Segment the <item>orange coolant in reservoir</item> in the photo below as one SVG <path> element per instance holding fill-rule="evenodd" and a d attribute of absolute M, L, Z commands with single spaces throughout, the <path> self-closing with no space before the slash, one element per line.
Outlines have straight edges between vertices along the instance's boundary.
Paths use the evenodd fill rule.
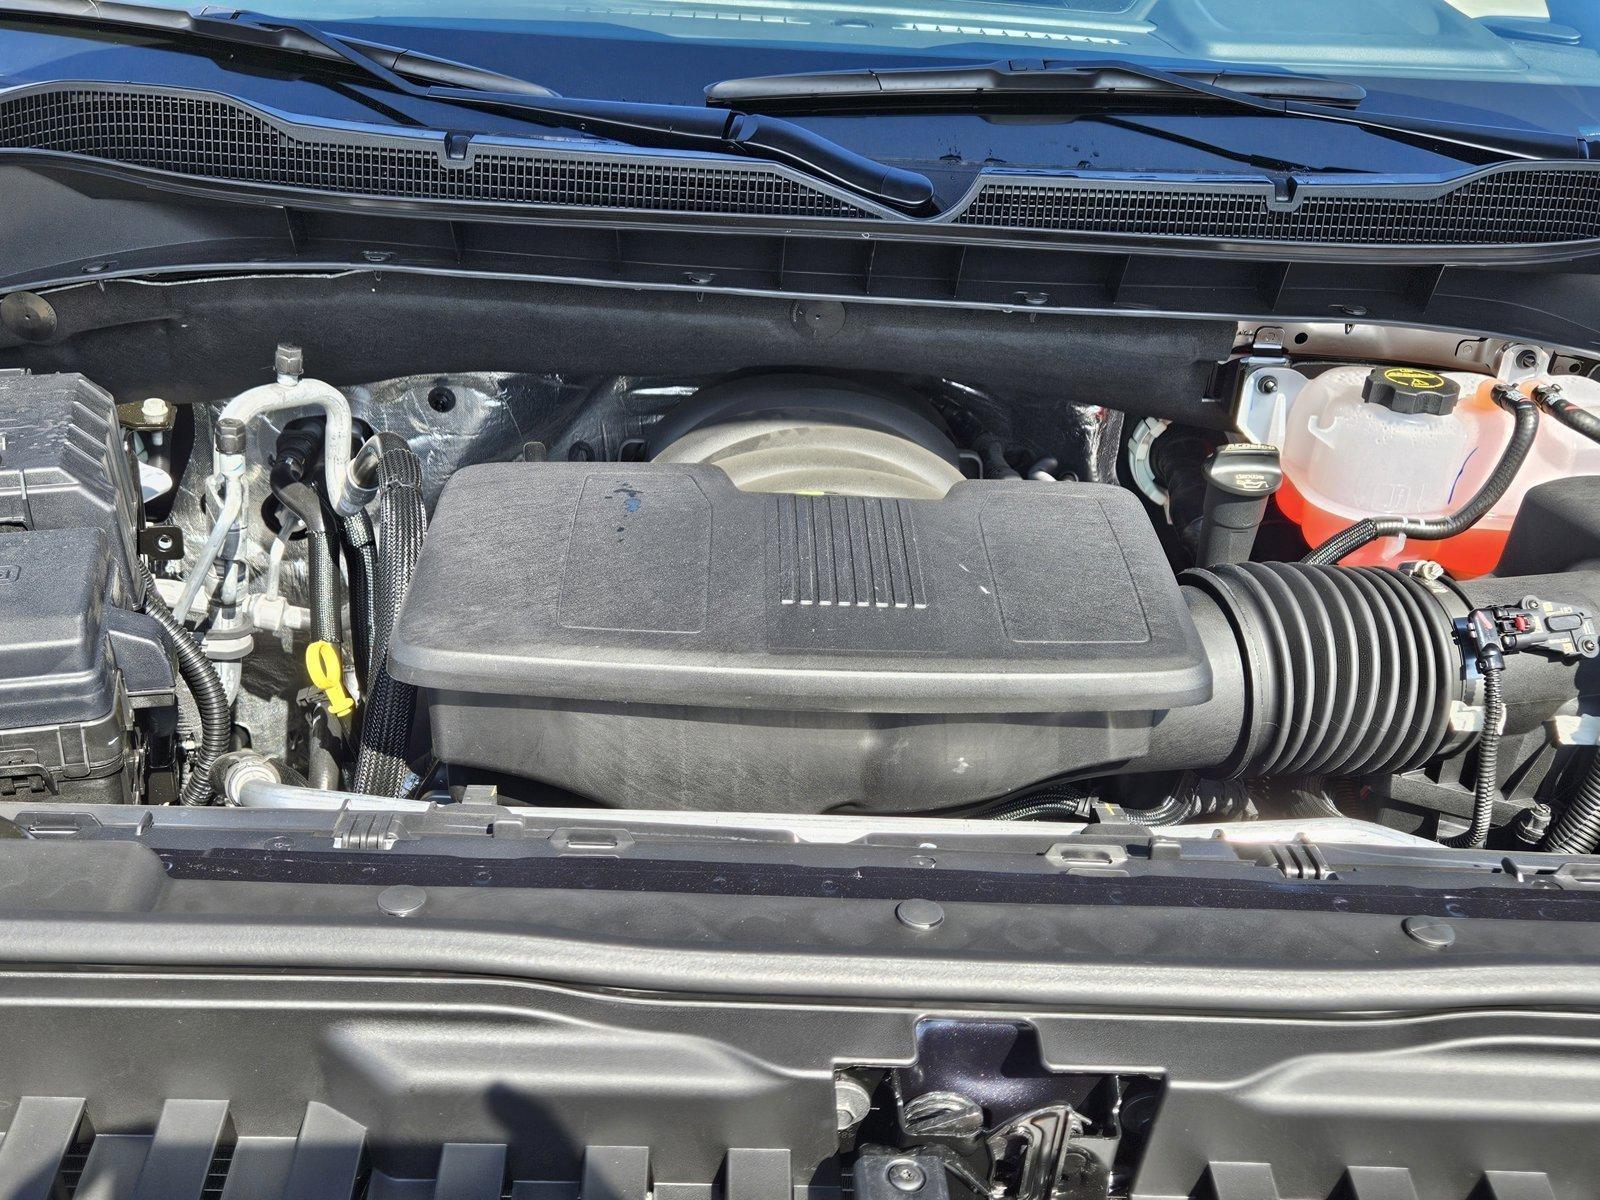
<path fill-rule="evenodd" d="M 1471 373 L 1340 365 L 1308 381 L 1289 408 L 1282 452 L 1284 483 L 1276 498 L 1282 513 L 1298 524 L 1313 547 L 1360 519 L 1387 516 L 1440 517 L 1455 511 L 1478 491 L 1500 459 L 1514 422 L 1492 399 L 1493 379 Z M 1478 524 L 1461 535 L 1434 542 L 1385 537 L 1344 558 L 1346 565 L 1391 565 L 1422 558 L 1435 560 L 1460 579 L 1492 571 L 1526 491 L 1537 484 L 1572 475 L 1600 474 L 1600 445 L 1543 414 L 1535 443 L 1511 488 Z M 1584 377 L 1561 377 L 1562 394 L 1575 404 L 1600 413 L 1600 383 Z M 1522 385 L 1530 392 L 1543 379 Z"/>

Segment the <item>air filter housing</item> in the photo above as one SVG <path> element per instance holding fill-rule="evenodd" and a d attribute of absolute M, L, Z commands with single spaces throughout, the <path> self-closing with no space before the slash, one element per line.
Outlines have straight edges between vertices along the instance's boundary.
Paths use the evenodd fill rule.
<path fill-rule="evenodd" d="M 444 490 L 390 648 L 394 676 L 425 690 L 436 754 L 448 762 L 529 776 L 622 806 L 817 811 L 844 806 L 921 811 L 969 803 L 1058 774 L 1142 756 L 1155 713 L 1207 699 L 1211 673 L 1179 591 L 1145 515 L 1132 495 L 1108 486 L 1008 481 L 959 483 L 939 501 L 744 493 L 708 464 L 485 464 L 458 471 Z"/>

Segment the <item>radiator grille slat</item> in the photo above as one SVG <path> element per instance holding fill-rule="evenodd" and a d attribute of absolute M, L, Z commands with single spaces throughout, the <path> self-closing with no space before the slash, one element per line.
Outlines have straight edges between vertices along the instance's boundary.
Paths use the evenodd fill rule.
<path fill-rule="evenodd" d="M 82 1172 L 83 1159 L 76 1154 L 70 1164 L 65 1161 L 75 1142 L 86 1141 L 93 1133 L 83 1128 L 85 1101 L 81 1098 L 25 1096 L 17 1105 L 8 1129 L 0 1141 L 0 1195 L 9 1200 L 53 1200 L 57 1175 L 65 1168 Z"/>
<path fill-rule="evenodd" d="M 520 1169 L 546 1130 L 538 1125 L 518 1126 L 514 1143 L 442 1141 L 436 1154 L 412 1155 L 411 1172 L 388 1174 L 369 1161 L 368 1128 L 322 1102 L 307 1103 L 298 1136 L 237 1136 L 225 1102 L 168 1099 L 152 1132 L 96 1134 L 83 1099 L 25 1096 L 15 1104 L 0 1143 L 12 1149 L 0 1157 L 0 1196 L 7 1200 L 104 1200 L 129 1197 L 137 1176 L 165 1179 L 163 1200 L 548 1200 L 648 1200 L 652 1195 L 677 1200 L 802 1200 L 839 1195 L 835 1188 L 795 1187 L 796 1158 L 788 1148 L 726 1147 L 718 1180 L 661 1177 L 662 1159 L 651 1146 L 583 1145 L 577 1174 L 524 1175 Z M 1559 1186 L 1573 1177 L 1566 1171 L 1554 1177 L 1529 1165 L 1505 1171 L 1434 1158 L 1421 1167 L 1356 1163 L 1323 1174 L 1324 1187 L 1281 1187 L 1279 1179 L 1301 1178 L 1307 1161 L 1290 1146 L 1280 1162 L 1206 1158 L 1188 1200 L 1284 1200 L 1285 1196 L 1347 1200 L 1549 1200 L 1585 1192 Z M 405 1148 L 381 1133 L 372 1141 L 392 1154 Z M 203 1177 L 197 1168 L 212 1145 L 215 1152 Z"/>
<path fill-rule="evenodd" d="M 224 1100 L 166 1100 L 131 1200 L 170 1200 L 174 1197 L 202 1197 L 216 1167 L 220 1152 L 230 1155 L 233 1138 L 228 1105 Z"/>

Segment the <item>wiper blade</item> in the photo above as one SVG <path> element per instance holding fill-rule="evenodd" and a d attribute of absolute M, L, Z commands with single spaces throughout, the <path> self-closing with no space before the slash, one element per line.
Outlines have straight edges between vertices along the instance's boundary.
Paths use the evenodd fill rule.
<path fill-rule="evenodd" d="M 1463 151 L 1493 159 L 1589 158 L 1588 142 L 1577 136 L 1392 115 L 1370 115 L 1352 110 L 1367 94 L 1360 86 L 1316 77 L 1220 70 L 1176 71 L 1132 61 L 1100 59 L 1068 60 L 1010 60 L 967 66 L 854 70 L 727 80 L 706 88 L 707 105 L 805 113 L 902 111 L 908 109 L 1047 111 L 1059 107 L 1090 112 L 1218 108 L 1347 124 L 1381 135 L 1424 144 L 1451 154 Z"/>
<path fill-rule="evenodd" d="M 325 41 L 292 29 L 273 31 L 229 21 L 227 11 L 197 13 L 145 4 L 95 0 L 23 0 L 19 3 L 0 4 L 0 17 L 60 19 L 201 38 L 332 62 L 352 63 L 349 52 L 329 47 Z M 554 96 L 553 90 L 523 79 L 412 50 L 340 35 L 333 39 L 341 46 L 356 52 L 389 71 L 428 84 L 507 91 L 523 95 Z"/>
<path fill-rule="evenodd" d="M 1053 60 L 1003 60 L 984 64 L 883 69 L 857 69 L 743 78 L 723 81 L 706 88 L 707 103 L 715 106 L 758 105 L 770 111 L 790 101 L 807 109 L 832 102 L 846 109 L 855 101 L 966 99 L 977 97 L 1086 96 L 1094 102 L 1114 97 L 1131 105 L 1146 101 L 1162 103 L 1178 98 L 1239 106 L 1243 99 L 1273 100 L 1300 99 L 1330 105 L 1358 105 L 1367 95 L 1366 89 L 1349 82 L 1318 77 L 1221 70 L 1163 72 L 1118 62 L 1084 62 Z"/>
<path fill-rule="evenodd" d="M 547 126 L 572 130 L 638 147 L 725 153 L 785 164 L 877 201 L 914 213 L 931 208 L 934 184 L 920 173 L 877 162 L 792 122 L 768 116 L 687 106 L 566 98 L 536 84 L 462 64 L 333 34 L 307 22 L 241 11 L 185 12 L 137 3 L 102 3 L 98 0 L 14 0 L 0 5 L 0 17 L 49 18 L 189 36 L 226 44 L 345 63 L 395 93 L 427 101 L 497 111 Z"/>

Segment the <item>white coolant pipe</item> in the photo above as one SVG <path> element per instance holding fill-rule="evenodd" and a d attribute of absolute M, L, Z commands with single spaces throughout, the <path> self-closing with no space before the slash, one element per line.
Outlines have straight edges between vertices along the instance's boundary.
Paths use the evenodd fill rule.
<path fill-rule="evenodd" d="M 352 419 L 348 401 L 337 389 L 319 380 L 284 375 L 276 382 L 249 389 L 230 400 L 218 415 L 218 421 L 233 419 L 246 426 L 258 416 L 300 409 L 315 409 L 323 414 L 326 420 L 323 453 L 323 465 L 328 499 L 340 515 L 349 516 L 360 510 L 359 493 L 349 475 Z M 220 473 L 227 473 L 226 455 L 219 455 L 217 467 Z"/>

